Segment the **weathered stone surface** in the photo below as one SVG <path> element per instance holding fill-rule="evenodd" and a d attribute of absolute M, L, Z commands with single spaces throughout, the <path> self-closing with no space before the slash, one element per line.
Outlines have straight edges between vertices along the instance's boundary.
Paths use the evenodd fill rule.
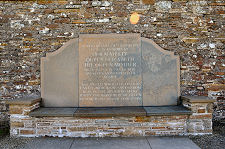
<path fill-rule="evenodd" d="M 68 9 L 67 5 L 74 5 L 69 1 L 64 0 L 62 1 L 52 1 L 52 3 L 39 4 L 37 1 L 25 2 L 0 1 L 0 6 L 0 34 L 5 37 L 0 40 L 0 66 L 0 93 L 1 99 L 10 99 L 32 93 L 40 93 L 40 67 L 39 63 L 40 59 L 44 54 L 57 49 L 71 39 L 77 37 L 81 33 L 93 33 L 97 34 L 106 33 L 130 33 L 132 32 L 141 33 L 143 37 L 150 38 L 165 50 L 172 51 L 179 55 L 181 59 L 181 91 L 182 95 L 196 95 L 208 96 L 217 99 L 215 111 L 218 111 L 213 115 L 219 118 L 225 118 L 225 101 L 223 88 L 224 80 L 224 44 L 225 38 L 224 29 L 224 23 L 220 21 L 224 19 L 224 3 L 221 1 L 213 1 L 203 0 L 199 1 L 177 0 L 169 1 L 171 8 L 167 10 L 168 6 L 162 14 L 159 9 L 163 9 L 157 5 L 140 5 L 138 0 L 130 1 L 111 1 L 110 6 L 92 5 L 92 2 L 82 1 L 80 8 Z M 128 19 L 130 12 L 136 12 L 141 14 L 141 19 L 137 25 L 131 25 Z M 54 23 L 54 20 L 60 17 L 67 17 L 71 19 L 71 23 Z M 73 24 L 73 20 L 82 19 L 87 24 Z M 146 134 L 155 134 L 155 132 L 146 130 Z M 49 25 L 53 22 L 57 27 L 51 28 Z M 45 33 L 39 31 L 46 27 Z M 133 130 L 138 132 L 141 130 L 136 128 Z M 165 0 L 158 0 L 154 3 L 161 1 L 165 2 Z M 56 128 L 58 133 L 61 128 Z M 187 36 L 188 41 L 184 40 Z M 168 133 L 174 133 L 169 130 Z M 87 123 L 91 119 L 87 119 Z M 130 129 L 126 129 L 128 133 Z M 98 134 L 101 135 L 101 130 Z M 216 84 L 222 84 L 217 86 Z"/>
<path fill-rule="evenodd" d="M 18 98 L 13 100 L 8 100 L 7 99 L 6 104 L 17 105 L 21 105 L 19 104 L 24 105 L 29 105 L 39 102 L 41 102 L 41 97 L 26 97 L 22 98 Z"/>
<path fill-rule="evenodd" d="M 9 108 L 9 114 L 22 114 L 23 112 L 23 106 L 20 107 L 20 106 L 15 105 L 11 105 Z"/>
<path fill-rule="evenodd" d="M 22 130 L 24 129 L 20 130 L 20 134 L 21 136 L 24 135 L 30 135 L 35 134 L 35 130 L 28 129 Z"/>
<path fill-rule="evenodd" d="M 181 100 L 182 100 L 185 101 L 183 100 L 193 103 L 212 103 L 216 101 L 217 100 L 204 96 L 181 96 Z"/>
<path fill-rule="evenodd" d="M 91 108 L 83 107 L 76 111 L 80 116 L 76 115 L 68 117 L 62 116 L 50 116 L 32 117 L 24 113 L 12 114 L 10 116 L 11 127 L 10 128 L 10 135 L 13 136 L 36 137 L 45 136 L 64 137 L 62 136 L 77 137 L 102 137 L 135 136 L 158 135 L 186 135 L 191 134 L 195 135 L 200 134 L 212 134 L 212 113 L 198 113 L 195 109 L 191 108 L 193 113 L 190 115 L 187 114 L 183 115 L 182 114 L 176 115 L 156 115 L 146 116 L 146 113 L 143 107 L 106 107 L 108 108 L 97 107 Z M 23 109 L 29 113 L 35 109 L 39 108 L 38 102 L 31 105 L 15 105 L 22 109 Z M 189 103 L 190 107 L 196 107 L 199 103 Z M 9 104 L 10 108 L 14 108 L 14 105 L 10 105 Z M 109 116 L 109 110 L 113 115 Z M 53 114 L 58 112 L 52 112 Z M 174 111 L 179 111 L 179 109 Z M 111 110 L 107 109 L 111 108 Z"/>
<path fill-rule="evenodd" d="M 48 53 L 45 57 L 41 59 L 41 96 L 43 100 L 43 105 L 46 107 L 77 107 L 78 105 L 78 39 L 73 39 L 68 42 L 62 47 L 58 50 L 52 53 Z"/>
<path fill-rule="evenodd" d="M 153 5 L 155 2 L 155 0 L 141 0 L 141 3 L 144 4 L 149 4 Z"/>
<path fill-rule="evenodd" d="M 101 107 L 98 107 L 94 108 L 77 108 L 79 109 L 75 112 L 75 116 L 80 117 L 105 117 L 122 116 L 146 116 L 146 112 L 143 107 L 109 107 L 105 108 Z"/>
<path fill-rule="evenodd" d="M 179 137 L 173 136 L 175 137 L 147 137 L 147 139 L 151 145 L 151 148 L 156 149 L 164 149 L 162 148 L 170 149 L 174 149 L 183 147 L 181 148 L 184 149 L 200 149 L 196 144 L 189 139 L 185 137 Z"/>
<path fill-rule="evenodd" d="M 192 114 L 191 110 L 187 109 L 186 107 L 180 106 L 160 106 L 154 107 L 150 106 L 152 107 L 98 107 L 86 108 L 88 107 L 82 108 L 40 108 L 34 111 L 29 114 L 30 116 L 39 117 L 49 117 L 47 116 L 54 117 L 66 117 L 68 116 L 73 117 L 71 116 L 80 117 L 104 117 L 123 116 L 148 116 L 157 115 L 161 116 L 168 115 L 188 115 Z"/>
<path fill-rule="evenodd" d="M 159 106 L 155 107 L 144 107 L 145 111 L 146 109 L 147 115 L 147 116 L 158 115 L 162 115 L 160 116 L 167 115 L 188 115 L 192 114 L 191 110 L 187 109 L 186 107 L 180 106 Z"/>
<path fill-rule="evenodd" d="M 223 19 L 224 21 L 224 2 L 220 0 L 215 1 L 203 0 L 200 1 L 178 0 L 167 1 L 163 0 L 153 0 L 111 1 L 107 5 L 102 5 L 103 1 L 98 5 L 92 5 L 92 2 L 84 1 L 69 1 L 63 0 L 40 3 L 37 1 L 22 1 L 18 2 L 10 1 L 0 1 L 0 33 L 2 37 L 0 43 L 0 92 L 1 99 L 12 99 L 32 93 L 40 94 L 40 57 L 52 51 L 56 50 L 69 40 L 78 37 L 79 34 L 126 33 L 141 33 L 142 37 L 150 38 L 165 50 L 176 52 L 181 57 L 181 95 L 195 95 L 208 96 L 218 100 L 214 111 L 218 111 L 214 115 L 218 118 L 225 118 L 225 112 L 224 83 L 224 47 L 225 37 Z M 131 25 L 128 19 L 132 12 L 137 12 L 141 17 L 137 25 Z M 61 18 L 69 18 L 72 22 L 68 23 L 61 22 L 54 23 L 55 20 Z M 167 3 L 171 3 L 171 9 L 163 7 Z M 73 20 L 81 20 L 77 24 L 73 24 Z M 39 32 L 46 27 L 46 33 Z M 149 3 L 155 1 L 155 5 L 149 5 Z M 215 84 L 222 84 L 218 86 L 211 86 Z M 189 42 L 184 39 L 187 37 Z M 208 67 L 206 71 L 205 66 Z M 161 8 L 164 12 L 160 11 Z"/>
<path fill-rule="evenodd" d="M 141 72 L 141 63 L 140 34 L 111 34 L 91 35 L 85 34 L 87 35 L 80 35 L 79 40 L 79 106 L 84 107 L 88 107 L 119 106 L 142 106 L 142 98 L 141 87 L 142 83 Z"/>
<path fill-rule="evenodd" d="M 34 111 L 29 114 L 30 116 L 39 117 L 73 117 L 75 112 L 78 109 L 76 108 L 40 108 Z"/>
<path fill-rule="evenodd" d="M 18 127 L 16 128 L 20 127 L 24 127 L 24 123 L 22 122 L 11 122 L 10 125 L 10 127 Z"/>
<path fill-rule="evenodd" d="M 142 58 L 143 92 L 143 105 L 146 106 L 172 105 L 177 105 L 177 102 L 180 95 L 180 77 L 179 56 L 174 56 L 173 53 L 164 50 L 157 45 L 151 40 L 150 39 L 142 38 Z"/>
<path fill-rule="evenodd" d="M 140 37 L 140 34 L 84 34 L 79 36 L 79 42 L 78 44 L 78 39 L 71 40 L 58 51 L 53 53 L 42 59 L 42 95 L 45 107 L 70 107 L 74 106 L 85 107 L 102 107 L 125 106 L 148 106 L 171 105 L 176 105 L 180 94 L 179 85 L 179 56 L 174 56 L 172 52 L 165 51 L 155 44 L 152 40 Z M 78 62 L 79 64 L 79 71 L 78 68 Z M 79 47 L 75 47 L 79 44 Z"/>

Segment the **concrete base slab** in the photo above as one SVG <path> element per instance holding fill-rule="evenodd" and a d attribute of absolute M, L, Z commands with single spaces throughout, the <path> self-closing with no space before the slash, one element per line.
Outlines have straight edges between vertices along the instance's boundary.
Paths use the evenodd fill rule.
<path fill-rule="evenodd" d="M 27 143 L 23 149 L 76 149 L 182 149 L 200 149 L 197 145 L 192 142 L 188 137 L 141 137 L 119 138 L 54 138 L 45 137 L 41 138 L 33 138 L 28 144 Z"/>
<path fill-rule="evenodd" d="M 35 138 L 25 146 L 24 147 L 23 149 L 70 149 L 71 147 L 72 142 L 73 144 L 74 138 L 52 138 L 45 137 L 41 138 Z"/>
<path fill-rule="evenodd" d="M 76 148 L 83 149 L 137 149 L 141 147 L 141 149 L 150 149 L 149 146 L 148 142 L 146 141 L 145 137 L 138 137 L 136 138 L 93 138 L 79 139 L 75 139 L 71 148 L 72 149 L 78 149 Z"/>
<path fill-rule="evenodd" d="M 152 149 L 182 149 L 180 148 L 185 149 L 200 149 L 196 144 L 192 142 L 189 138 L 185 137 L 146 137 Z"/>

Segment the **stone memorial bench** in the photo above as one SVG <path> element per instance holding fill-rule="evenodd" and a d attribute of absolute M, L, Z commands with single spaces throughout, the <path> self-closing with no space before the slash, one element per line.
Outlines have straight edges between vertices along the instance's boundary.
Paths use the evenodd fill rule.
<path fill-rule="evenodd" d="M 48 108 L 42 107 L 30 113 L 29 115 L 33 117 L 102 117 L 127 116 L 147 116 L 166 115 L 190 115 L 192 114 L 191 110 L 188 109 L 182 106 L 161 106 L 157 107 L 115 107 L 95 108 L 97 107 L 89 108 L 85 108 L 87 107 L 81 108 Z"/>
<path fill-rule="evenodd" d="M 41 97 L 29 97 L 7 101 L 10 111 L 10 132 L 11 136 L 24 136 L 28 137 L 49 136 L 55 136 L 60 137 L 64 136 L 77 137 L 101 137 L 108 136 L 112 137 L 123 136 L 169 135 L 209 134 L 212 133 L 212 107 L 214 100 L 200 96 L 180 96 L 180 64 L 179 57 L 168 51 L 163 50 L 150 39 L 143 38 L 138 34 L 100 34 L 98 35 L 80 35 L 79 38 L 68 41 L 63 47 L 56 51 L 51 53 L 47 53 L 46 57 L 41 58 Z"/>
<path fill-rule="evenodd" d="M 41 107 L 29 113 L 29 116 L 34 117 L 103 117 L 124 116 L 152 116 L 173 115 L 190 115 L 193 113 L 189 109 L 181 105 L 176 105 L 178 106 L 155 106 L 135 107 L 80 107 L 76 108 L 62 107 Z M 35 103 L 41 103 L 41 98 L 35 98 L 29 97 L 31 98 L 22 98 L 14 100 L 11 100 L 7 101 L 7 104 L 14 105 L 31 105 Z"/>

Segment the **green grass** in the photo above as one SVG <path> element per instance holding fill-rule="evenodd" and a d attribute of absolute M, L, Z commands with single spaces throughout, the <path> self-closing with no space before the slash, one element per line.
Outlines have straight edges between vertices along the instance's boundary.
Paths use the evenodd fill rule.
<path fill-rule="evenodd" d="M 0 129 L 0 136 L 3 135 L 8 134 L 9 133 L 9 129 L 7 128 L 3 128 L 5 129 Z"/>

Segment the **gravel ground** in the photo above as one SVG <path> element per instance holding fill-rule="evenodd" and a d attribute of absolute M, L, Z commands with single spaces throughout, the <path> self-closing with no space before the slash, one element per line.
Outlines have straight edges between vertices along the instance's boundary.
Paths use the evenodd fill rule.
<path fill-rule="evenodd" d="M 32 141 L 33 138 L 10 138 L 10 136 L 8 135 L 3 135 L 5 136 L 0 136 L 0 149 L 21 149 L 23 146 L 31 141 Z"/>
<path fill-rule="evenodd" d="M 200 148 L 205 149 L 225 149 L 225 123 L 214 122 L 213 124 L 213 128 L 214 130 L 212 135 L 196 136 L 190 136 L 189 138 L 199 146 Z M 10 136 L 8 135 L 3 135 L 5 136 L 0 136 L 0 149 L 19 149 L 23 148 L 24 145 L 30 142 L 35 141 L 35 138 L 10 138 Z"/>
<path fill-rule="evenodd" d="M 196 136 L 190 136 L 189 138 L 201 148 L 204 149 L 225 149 L 225 123 L 215 122 L 213 124 L 213 133 L 212 135 Z"/>

